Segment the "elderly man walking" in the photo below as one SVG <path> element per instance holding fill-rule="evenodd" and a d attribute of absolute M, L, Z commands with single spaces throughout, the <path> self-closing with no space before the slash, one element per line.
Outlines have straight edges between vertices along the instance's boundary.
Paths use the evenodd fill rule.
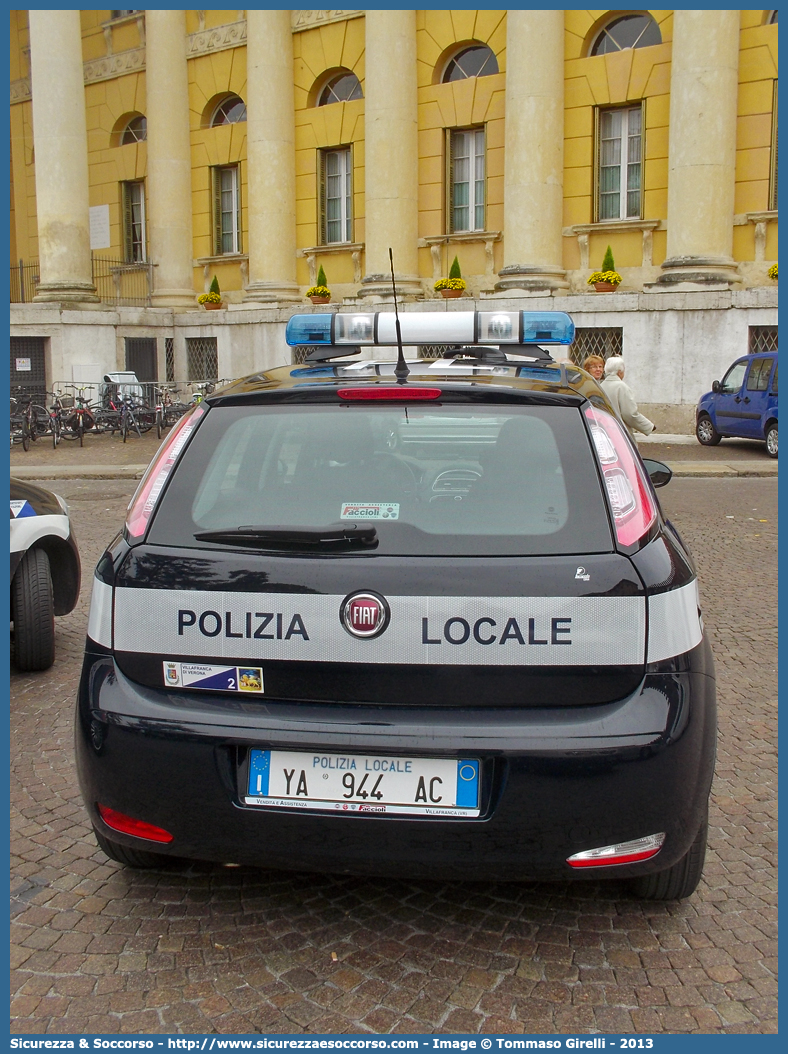
<path fill-rule="evenodd" d="M 601 386 L 618 415 L 628 429 L 633 438 L 635 430 L 647 435 L 655 430 L 655 425 L 638 411 L 637 403 L 629 386 L 624 382 L 625 366 L 623 358 L 616 356 L 611 356 L 605 363 L 604 376 Z"/>

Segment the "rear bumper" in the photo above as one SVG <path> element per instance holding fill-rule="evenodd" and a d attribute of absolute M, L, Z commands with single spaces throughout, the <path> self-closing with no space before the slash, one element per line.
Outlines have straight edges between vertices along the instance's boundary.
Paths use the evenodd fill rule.
<path fill-rule="evenodd" d="M 263 704 L 141 687 L 122 676 L 110 656 L 87 653 L 79 691 L 76 738 L 79 779 L 91 820 L 110 840 L 179 857 L 299 870 L 492 880 L 626 877 L 666 869 L 687 851 L 705 814 L 714 765 L 716 730 L 715 687 L 708 645 L 704 642 L 679 661 L 680 672 L 650 673 L 632 696 L 610 705 L 555 710 L 436 710 L 290 703 L 270 700 Z M 240 772 L 251 747 L 434 757 L 474 757 L 482 760 L 482 817 L 470 821 L 281 811 L 242 805 Z M 575 870 L 565 863 L 570 854 L 659 832 L 667 833 L 662 851 L 650 861 L 624 866 Z M 142 841 L 108 829 L 97 815 L 97 802 L 165 829 L 175 836 L 169 847 Z"/>

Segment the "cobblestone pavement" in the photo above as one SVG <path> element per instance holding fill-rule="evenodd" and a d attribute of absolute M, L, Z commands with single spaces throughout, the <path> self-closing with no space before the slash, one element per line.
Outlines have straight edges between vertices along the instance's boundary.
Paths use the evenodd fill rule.
<path fill-rule="evenodd" d="M 85 589 L 77 612 L 58 621 L 58 660 L 51 670 L 37 675 L 11 671 L 11 1008 L 13 1033 L 302 1032 L 776 1033 L 776 836 L 777 482 L 764 479 L 678 479 L 662 492 L 664 507 L 692 547 L 700 568 L 705 620 L 715 651 L 719 684 L 720 736 L 706 873 L 698 893 L 684 903 L 663 905 L 634 902 L 618 884 L 449 884 L 280 873 L 192 864 L 169 872 L 136 873 L 109 862 L 95 846 L 79 797 L 72 761 L 72 724 L 93 565 L 120 521 L 135 481 L 59 481 L 54 487 L 70 501 L 83 556 Z"/>

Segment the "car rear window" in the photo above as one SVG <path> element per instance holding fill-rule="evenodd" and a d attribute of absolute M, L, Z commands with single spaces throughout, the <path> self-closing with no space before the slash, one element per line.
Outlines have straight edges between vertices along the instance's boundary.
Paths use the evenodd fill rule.
<path fill-rule="evenodd" d="M 372 524 L 377 531 L 377 553 L 396 555 L 437 555 L 556 554 L 610 551 L 612 544 L 606 504 L 580 410 L 572 407 L 483 407 L 458 404 L 431 406 L 278 406 L 212 407 L 187 448 L 157 509 L 149 537 L 151 544 L 217 548 L 228 544 L 195 539 L 195 535 L 244 527 L 264 528 Z"/>

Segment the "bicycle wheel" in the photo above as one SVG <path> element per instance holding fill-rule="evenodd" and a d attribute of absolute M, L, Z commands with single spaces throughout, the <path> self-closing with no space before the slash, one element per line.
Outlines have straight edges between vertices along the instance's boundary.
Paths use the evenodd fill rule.
<path fill-rule="evenodd" d="M 50 425 L 53 448 L 56 449 L 61 437 L 61 429 L 59 417 L 54 413 L 50 418 Z"/>
<path fill-rule="evenodd" d="M 127 412 L 121 412 L 120 428 L 121 436 L 124 443 L 127 441 L 129 425 L 129 416 Z"/>
<path fill-rule="evenodd" d="M 78 417 L 77 428 L 78 436 L 80 447 L 84 446 L 83 445 L 84 435 L 85 430 L 84 426 L 84 422 L 82 414 L 79 414 Z"/>
<path fill-rule="evenodd" d="M 137 431 L 140 435 L 151 430 L 155 423 L 155 411 L 147 406 L 139 406 L 133 411 L 134 424 Z"/>
<path fill-rule="evenodd" d="M 160 440 L 162 436 L 163 426 L 164 426 L 162 409 L 158 408 L 156 412 L 156 426 L 157 438 Z"/>
<path fill-rule="evenodd" d="M 29 404 L 26 410 L 25 415 L 26 429 L 30 440 L 34 442 L 36 441 L 38 433 L 37 417 L 36 412 L 32 404 Z"/>
<path fill-rule="evenodd" d="M 26 453 L 30 447 L 30 436 L 27 418 L 23 419 L 21 434 L 21 440 L 23 449 Z"/>

